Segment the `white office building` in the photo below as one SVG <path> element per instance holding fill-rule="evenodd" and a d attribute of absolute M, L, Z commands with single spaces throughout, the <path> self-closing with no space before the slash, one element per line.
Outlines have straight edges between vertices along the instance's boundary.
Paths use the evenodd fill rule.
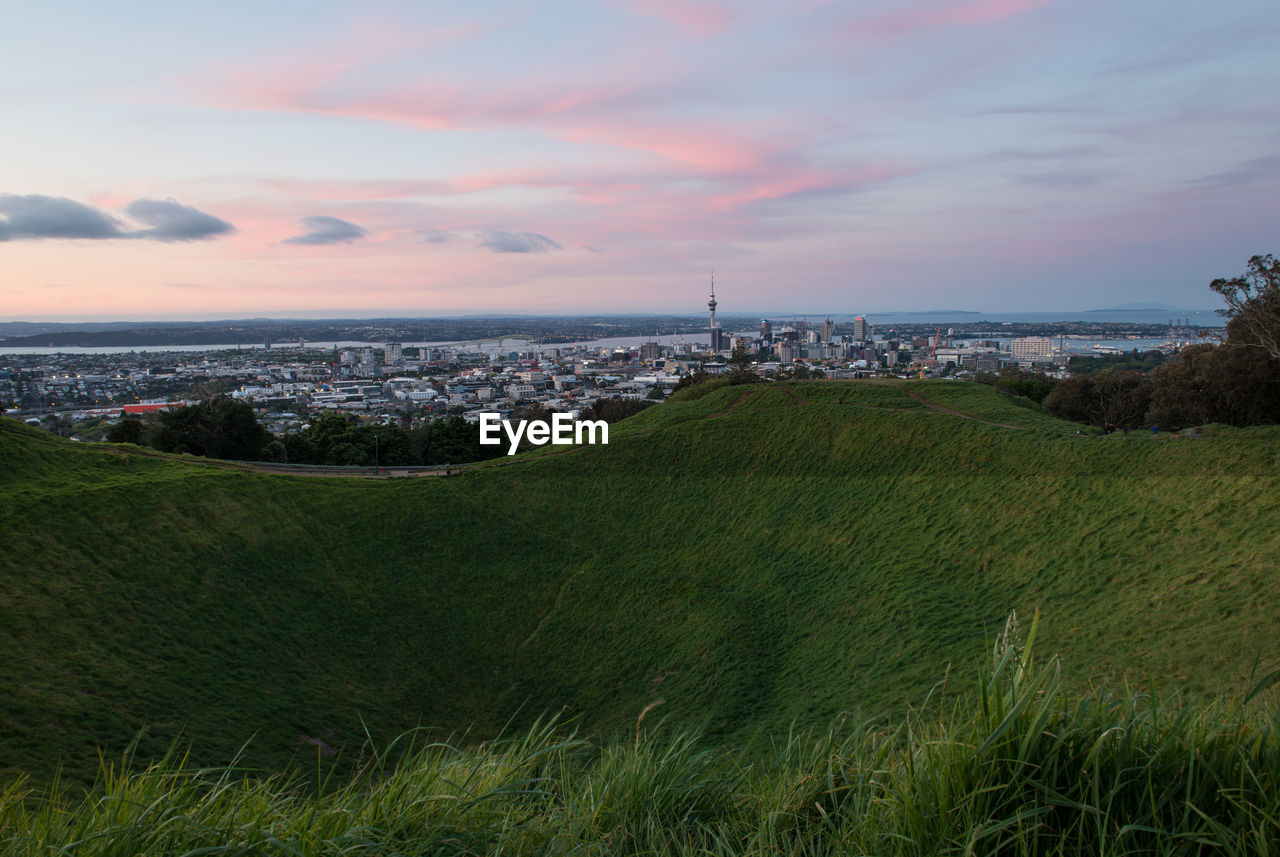
<path fill-rule="evenodd" d="M 1010 356 L 1021 362 L 1025 361 L 1030 362 L 1038 358 L 1051 357 L 1054 353 L 1054 340 L 1047 337 L 1023 337 L 1010 341 Z"/>

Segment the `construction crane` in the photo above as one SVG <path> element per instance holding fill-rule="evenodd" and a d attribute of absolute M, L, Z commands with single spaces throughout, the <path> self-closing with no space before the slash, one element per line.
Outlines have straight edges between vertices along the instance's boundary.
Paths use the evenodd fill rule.
<path fill-rule="evenodd" d="M 932 339 L 929 355 L 926 361 L 922 361 L 918 375 L 918 379 L 923 379 L 925 375 L 925 368 L 931 365 L 936 365 L 936 353 L 940 340 L 941 326 L 936 329 L 935 335 Z"/>

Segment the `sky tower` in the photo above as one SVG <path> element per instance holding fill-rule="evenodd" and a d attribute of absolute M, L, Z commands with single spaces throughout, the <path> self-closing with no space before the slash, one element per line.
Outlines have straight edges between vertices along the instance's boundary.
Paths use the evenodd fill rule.
<path fill-rule="evenodd" d="M 717 303 L 714 290 L 714 271 L 712 271 L 711 278 L 711 291 L 709 300 L 707 304 L 709 311 L 710 350 L 714 353 L 723 350 L 723 344 L 722 333 L 716 322 L 715 313 Z"/>

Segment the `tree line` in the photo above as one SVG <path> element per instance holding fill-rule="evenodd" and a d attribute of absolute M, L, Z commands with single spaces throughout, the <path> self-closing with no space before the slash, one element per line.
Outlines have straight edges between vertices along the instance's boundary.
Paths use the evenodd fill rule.
<path fill-rule="evenodd" d="M 1228 306 L 1219 312 L 1228 318 L 1225 341 L 1218 345 L 1192 345 L 1146 372 L 1129 369 L 1112 369 L 1089 375 L 1075 375 L 1057 384 L 1043 401 L 1044 406 L 1060 417 L 1101 426 L 1134 427 L 1151 425 L 1172 428 L 1217 423 L 1235 426 L 1247 426 L 1280 423 L 1280 263 L 1270 254 L 1251 258 L 1244 276 L 1215 279 L 1209 287 L 1223 297 Z"/>

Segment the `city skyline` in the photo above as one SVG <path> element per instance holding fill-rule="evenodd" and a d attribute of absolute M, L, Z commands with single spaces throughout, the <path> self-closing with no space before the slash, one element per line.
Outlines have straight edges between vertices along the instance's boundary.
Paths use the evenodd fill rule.
<path fill-rule="evenodd" d="M 811 313 L 878 313 L 907 310 L 1074 311 L 1145 302 L 1200 310 L 1218 305 L 1207 282 L 1242 272 L 1251 254 L 1274 252 L 1280 211 L 1280 69 L 1272 59 L 1280 8 L 1257 1 L 1208 12 L 1199 4 L 962 0 L 953 2 L 780 4 L 618 0 L 598 3 L 346 4 L 192 7 L 87 4 L 10 10 L 0 98 L 9 132 L 0 137 L 0 320 L 193 318 L 687 312 L 705 300 L 710 269 L 738 314 L 788 303 Z"/>

